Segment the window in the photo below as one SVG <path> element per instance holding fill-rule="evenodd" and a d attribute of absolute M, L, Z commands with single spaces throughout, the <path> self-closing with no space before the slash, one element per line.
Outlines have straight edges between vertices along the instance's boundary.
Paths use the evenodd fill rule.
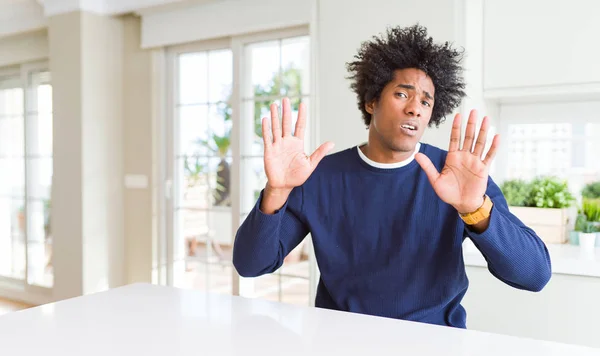
<path fill-rule="evenodd" d="M 243 171 L 248 177 L 256 178 L 254 190 L 246 197 L 243 212 L 248 214 L 266 181 L 263 169 L 263 152 L 264 152 L 261 121 L 263 117 L 270 117 L 270 103 L 276 103 L 280 108 L 282 98 L 288 96 L 292 105 L 293 128 L 295 124 L 299 103 L 304 102 L 308 108 L 309 97 L 308 72 L 308 56 L 309 42 L 308 37 L 302 36 L 274 41 L 252 43 L 245 46 L 245 54 L 248 79 L 243 87 L 242 105 L 243 109 L 241 122 L 247 124 L 251 122 L 252 126 L 245 126 L 242 132 L 242 153 L 243 164 L 253 168 Z M 252 177 L 252 172 L 258 176 Z"/>
<path fill-rule="evenodd" d="M 231 147 L 231 129 L 232 53 L 229 48 L 179 53 L 175 59 L 178 70 L 178 92 L 175 111 L 175 141 L 179 142 L 176 146 L 174 215 L 175 263 L 174 285 L 189 288 L 198 288 L 224 293 L 232 293 L 231 238 L 232 234 L 230 169 L 232 164 Z"/>
<path fill-rule="evenodd" d="M 253 207 L 266 181 L 263 164 L 263 148 L 261 118 L 270 115 L 270 103 L 279 103 L 285 95 L 291 99 L 295 120 L 299 102 L 309 103 L 309 58 L 310 42 L 305 29 L 292 30 L 181 46 L 169 50 L 170 65 L 175 69 L 171 84 L 174 90 L 170 100 L 172 117 L 168 125 L 167 181 L 173 180 L 172 198 L 167 204 L 166 228 L 167 234 L 167 283 L 181 287 L 201 289 L 218 293 L 237 294 L 306 305 L 310 304 L 309 272 L 312 255 L 308 239 L 292 253 L 280 270 L 273 274 L 253 279 L 241 279 L 232 266 L 232 248 L 236 230 Z M 305 136 L 307 151 L 310 147 L 310 120 L 309 116 Z M 239 129 L 239 136 L 231 136 L 234 128 Z M 240 192 L 233 194 L 233 186 L 240 186 Z M 230 172 L 239 171 L 239 178 Z"/>
<path fill-rule="evenodd" d="M 505 141 L 503 150 L 507 156 L 505 168 L 506 178 L 530 180 L 537 176 L 553 175 L 567 180 L 572 193 L 579 195 L 585 184 L 595 181 L 600 180 L 600 161 L 596 157 L 596 153 L 600 151 L 600 117 L 593 117 L 598 111 L 592 107 L 598 104 L 588 103 L 571 103 L 558 106 L 548 104 L 509 106 L 503 109 L 502 121 L 507 137 Z"/>
<path fill-rule="evenodd" d="M 241 133 L 241 176 L 243 180 L 241 195 L 241 223 L 253 207 L 261 190 L 266 185 L 266 177 L 263 164 L 263 156 L 264 152 L 261 121 L 263 117 L 270 117 L 270 106 L 274 101 L 280 108 L 282 97 L 288 97 L 291 103 L 294 128 L 299 104 L 304 101 L 309 113 L 309 38 L 305 36 L 296 36 L 269 41 L 253 42 L 244 45 L 244 68 L 248 69 L 243 73 L 241 122 L 245 125 Z M 257 278 L 253 289 L 245 295 L 265 298 L 271 300 L 307 305 L 309 304 L 309 282 L 308 239 L 305 239 L 286 259 L 283 266 L 275 273 Z M 305 143 L 309 143 L 310 129 L 306 128 Z M 307 115 L 307 123 L 310 124 L 310 115 Z"/>
<path fill-rule="evenodd" d="M 50 214 L 50 195 L 52 180 L 52 91 L 50 84 L 50 74 L 42 67 L 26 66 L 12 70 L 0 71 L 0 173 L 0 251 L 0 277 L 23 281 L 27 284 L 48 287 L 53 285 Z"/>

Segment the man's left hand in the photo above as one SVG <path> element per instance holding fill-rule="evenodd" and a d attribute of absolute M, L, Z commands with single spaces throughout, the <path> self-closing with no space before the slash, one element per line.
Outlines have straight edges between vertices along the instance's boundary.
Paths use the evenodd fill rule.
<path fill-rule="evenodd" d="M 445 202 L 451 205 L 460 213 L 469 213 L 478 209 L 483 203 L 488 181 L 489 168 L 496 153 L 499 142 L 499 136 L 495 135 L 489 150 L 483 159 L 481 158 L 484 150 L 489 129 L 489 117 L 483 118 L 478 136 L 475 136 L 477 117 L 476 110 L 471 110 L 462 147 L 460 146 L 461 136 L 461 115 L 457 113 L 453 122 L 448 154 L 443 169 L 439 173 L 428 157 L 421 153 L 416 154 L 415 158 L 425 172 L 437 195 Z"/>

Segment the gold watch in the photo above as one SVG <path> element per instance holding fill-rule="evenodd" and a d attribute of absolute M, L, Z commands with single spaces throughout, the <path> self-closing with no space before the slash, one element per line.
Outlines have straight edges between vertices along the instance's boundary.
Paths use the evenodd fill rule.
<path fill-rule="evenodd" d="M 468 225 L 474 225 L 488 218 L 490 215 L 493 204 L 490 198 L 485 194 L 483 204 L 479 208 L 473 212 L 461 214 L 459 214 L 462 220 Z"/>

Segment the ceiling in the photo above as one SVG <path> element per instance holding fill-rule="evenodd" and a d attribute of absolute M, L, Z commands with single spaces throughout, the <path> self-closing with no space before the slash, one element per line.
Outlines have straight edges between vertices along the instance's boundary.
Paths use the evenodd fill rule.
<path fill-rule="evenodd" d="M 66 12 L 77 10 L 82 10 L 99 13 L 107 15 L 116 15 L 128 13 L 137 13 L 167 10 L 173 7 L 185 6 L 191 4 L 205 3 L 224 0 L 0 0 L 0 38 L 21 33 L 43 29 L 47 26 L 47 17 Z"/>

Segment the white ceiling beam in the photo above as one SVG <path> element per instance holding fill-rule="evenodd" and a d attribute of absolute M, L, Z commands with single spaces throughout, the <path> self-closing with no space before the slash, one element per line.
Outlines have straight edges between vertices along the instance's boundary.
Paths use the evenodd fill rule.
<path fill-rule="evenodd" d="M 118 15 L 128 13 L 137 12 L 145 9 L 178 3 L 186 2 L 186 0 L 36 0 L 43 3 L 45 15 L 49 17 L 64 13 L 75 11 L 83 11 L 96 13 L 106 15 Z"/>
<path fill-rule="evenodd" d="M 44 29 L 47 25 L 47 21 L 42 7 L 36 1 L 20 1 L 4 5 L 0 5 L 0 38 L 17 34 Z"/>
<path fill-rule="evenodd" d="M 138 14 L 148 12 L 170 11 L 183 6 L 214 2 L 226 0 L 0 0 L 0 37 L 43 29 L 47 27 L 47 18 L 64 13 L 79 11 L 90 12 L 105 15 L 120 15 L 128 13 Z"/>
<path fill-rule="evenodd" d="M 70 12 L 79 11 L 98 13 L 103 14 L 105 11 L 105 0 L 43 0 L 44 14 L 48 17 Z"/>

